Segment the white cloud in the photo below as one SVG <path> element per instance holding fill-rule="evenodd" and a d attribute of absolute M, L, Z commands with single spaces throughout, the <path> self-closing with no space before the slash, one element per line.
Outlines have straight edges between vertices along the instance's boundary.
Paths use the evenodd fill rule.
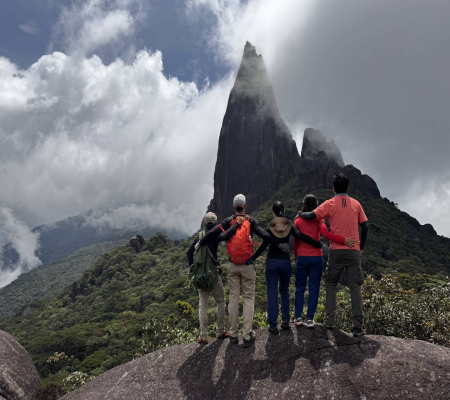
<path fill-rule="evenodd" d="M 30 20 L 29 19 L 26 23 L 18 25 L 18 29 L 24 32 L 29 34 L 36 35 L 39 33 L 39 29 L 37 25 L 34 21 Z"/>
<path fill-rule="evenodd" d="M 182 229 L 189 233 L 196 229 L 212 194 L 212 184 L 218 137 L 229 91 L 232 83 L 231 78 L 201 92 L 193 82 L 181 82 L 175 78 L 166 78 L 163 73 L 162 54 L 143 50 L 138 53 L 130 66 L 119 59 L 106 66 L 97 56 L 80 59 L 57 52 L 43 57 L 26 71 L 20 70 L 4 58 L 0 58 L 0 86 L 6 89 L 0 93 L 0 185 L 2 189 L 0 199 L 18 212 L 33 211 L 32 222 L 38 223 L 51 221 L 98 207 L 115 208 L 126 204 L 151 205 L 143 210 L 144 221 L 167 212 L 167 219 L 175 219 Z"/>
<path fill-rule="evenodd" d="M 16 251 L 19 257 L 18 262 L 12 265 L 4 266 L 0 257 L 0 288 L 7 285 L 18 277 L 21 273 L 26 272 L 42 264 L 36 254 L 39 247 L 39 235 L 31 231 L 28 226 L 16 217 L 13 213 L 11 209 L 4 207 L 0 207 L 0 252 L 5 244 L 10 244 L 12 248 Z"/>
<path fill-rule="evenodd" d="M 107 45 L 123 47 L 128 43 L 123 41 L 135 34 L 136 23 L 143 20 L 146 15 L 146 2 L 142 0 L 77 0 L 69 6 L 63 7 L 58 21 L 54 28 L 51 47 L 60 46 L 69 54 L 84 55 L 90 55 Z"/>

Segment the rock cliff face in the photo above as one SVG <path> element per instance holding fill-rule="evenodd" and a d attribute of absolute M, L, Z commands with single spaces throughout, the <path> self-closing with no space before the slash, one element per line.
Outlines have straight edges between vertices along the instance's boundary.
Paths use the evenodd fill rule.
<path fill-rule="evenodd" d="M 294 176 L 295 162 L 299 160 L 297 148 L 290 132 L 280 116 L 273 90 L 269 80 L 262 56 L 257 54 L 255 48 L 248 41 L 245 46 L 242 60 L 235 83 L 230 95 L 220 134 L 217 159 L 214 176 L 214 197 L 210 205 L 210 209 L 218 214 L 219 220 L 232 214 L 232 201 L 235 194 L 242 193 L 246 195 L 250 213 L 254 211 L 290 178 Z"/>
<path fill-rule="evenodd" d="M 325 152 L 329 160 L 335 161 L 340 168 L 345 166 L 342 155 L 334 140 L 328 141 L 321 131 L 311 128 L 307 128 L 304 132 L 303 142 L 301 154 L 301 158 L 305 159 L 314 160 L 320 151 Z"/>
<path fill-rule="evenodd" d="M 258 331 L 255 345 L 247 349 L 231 344 L 227 341 L 215 341 L 204 347 L 192 344 L 169 347 L 110 370 L 81 388 L 65 396 L 64 400 L 181 399 L 341 399 L 354 400 L 422 399 L 447 400 L 450 383 L 450 349 L 425 342 L 378 336 L 368 336 L 362 339 L 356 339 L 340 331 L 327 332 L 324 326 L 319 325 L 314 329 L 293 326 L 279 335 L 271 335 L 266 331 Z"/>
<path fill-rule="evenodd" d="M 31 358 L 24 348 L 10 335 L 6 332 L 0 331 L 0 400 L 32 400 L 41 391 L 41 384 L 39 376 Z"/>

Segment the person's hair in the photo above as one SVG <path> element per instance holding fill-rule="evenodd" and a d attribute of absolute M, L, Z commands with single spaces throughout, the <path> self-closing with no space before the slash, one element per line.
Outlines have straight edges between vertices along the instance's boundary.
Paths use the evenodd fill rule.
<path fill-rule="evenodd" d="M 277 201 L 273 204 L 272 209 L 273 213 L 274 212 L 277 217 L 284 217 L 284 213 L 285 209 L 283 204 L 281 201 Z"/>
<path fill-rule="evenodd" d="M 301 210 L 303 212 L 309 212 L 315 210 L 318 206 L 318 202 L 317 198 L 313 195 L 311 194 L 307 194 L 303 200 L 303 206 Z"/>
<path fill-rule="evenodd" d="M 242 212 L 244 209 L 245 208 L 241 207 L 237 206 L 239 207 L 235 207 L 235 210 L 238 212 Z"/>
<path fill-rule="evenodd" d="M 337 194 L 342 193 L 346 193 L 348 189 L 349 184 L 349 180 L 347 176 L 342 173 L 340 173 L 333 176 L 333 185 L 334 189 Z"/>

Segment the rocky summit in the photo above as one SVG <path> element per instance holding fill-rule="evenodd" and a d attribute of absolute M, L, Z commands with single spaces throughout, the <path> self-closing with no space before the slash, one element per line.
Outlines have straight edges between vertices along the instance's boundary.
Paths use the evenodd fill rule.
<path fill-rule="evenodd" d="M 247 349 L 224 341 L 215 341 L 205 346 L 192 344 L 168 347 L 110 370 L 83 387 L 65 396 L 65 400 L 104 400 L 171 399 L 302 399 L 353 400 L 422 399 L 447 400 L 450 386 L 450 349 L 424 342 L 381 336 L 372 336 L 356 339 L 338 330 L 330 331 L 318 324 L 315 329 L 294 326 L 278 335 L 271 335 L 265 330 L 258 331 L 255 345 Z"/>
<path fill-rule="evenodd" d="M 210 209 L 218 214 L 219 219 L 232 214 L 232 201 L 235 194 L 242 193 L 246 195 L 251 212 L 255 210 L 292 177 L 295 175 L 295 161 L 300 158 L 295 143 L 289 130 L 280 116 L 273 90 L 271 86 L 262 56 L 257 54 L 254 46 L 247 42 L 245 46 L 242 61 L 238 71 L 235 83 L 230 95 L 220 134 L 217 159 L 214 176 L 214 197 L 210 205 Z"/>
<path fill-rule="evenodd" d="M 0 400 L 33 400 L 41 389 L 41 384 L 39 376 L 31 358 L 24 348 L 10 335 L 6 332 L 0 331 Z"/>

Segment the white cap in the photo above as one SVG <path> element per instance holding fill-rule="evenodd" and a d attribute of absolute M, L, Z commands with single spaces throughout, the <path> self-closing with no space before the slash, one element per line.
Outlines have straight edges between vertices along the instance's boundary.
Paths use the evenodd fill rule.
<path fill-rule="evenodd" d="M 233 206 L 235 207 L 239 207 L 244 208 L 246 204 L 246 199 L 244 195 L 243 194 L 239 194 L 235 196 L 233 200 Z"/>

